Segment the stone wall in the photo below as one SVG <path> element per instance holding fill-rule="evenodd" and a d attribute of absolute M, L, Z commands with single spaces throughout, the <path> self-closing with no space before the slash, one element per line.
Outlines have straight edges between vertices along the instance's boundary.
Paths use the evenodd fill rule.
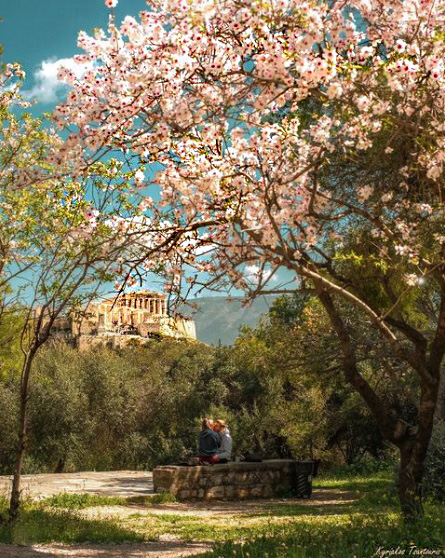
<path fill-rule="evenodd" d="M 311 466 L 305 468 L 292 460 L 267 460 L 260 463 L 250 463 L 244 462 L 207 466 L 165 466 L 157 467 L 153 472 L 153 480 L 155 492 L 168 491 L 174 495 L 180 500 L 194 499 L 205 500 L 219 499 L 234 500 L 251 498 L 270 497 L 288 492 L 294 486 L 297 473 L 305 470 L 311 472 Z"/>

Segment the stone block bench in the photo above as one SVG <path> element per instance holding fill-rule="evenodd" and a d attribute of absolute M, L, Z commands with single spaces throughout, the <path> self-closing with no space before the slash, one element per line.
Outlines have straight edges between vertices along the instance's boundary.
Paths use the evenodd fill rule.
<path fill-rule="evenodd" d="M 217 499 L 234 500 L 266 497 L 280 496 L 302 485 L 301 479 L 306 479 L 304 483 L 306 494 L 301 497 L 309 497 L 311 492 L 311 476 L 313 466 L 312 462 L 297 462 L 293 460 L 276 460 L 264 460 L 258 463 L 248 462 L 235 462 L 210 466 L 161 466 L 154 469 L 153 476 L 154 492 L 168 491 L 179 500 L 195 499 L 200 500 L 210 500 Z"/>

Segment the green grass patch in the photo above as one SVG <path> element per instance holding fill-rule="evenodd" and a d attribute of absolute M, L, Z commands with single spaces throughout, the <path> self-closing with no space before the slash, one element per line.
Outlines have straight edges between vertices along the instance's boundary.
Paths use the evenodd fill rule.
<path fill-rule="evenodd" d="M 172 494 L 168 492 L 162 492 L 152 495 L 134 496 L 126 498 L 126 503 L 132 504 L 136 504 L 144 506 L 157 505 L 163 504 L 176 503 L 177 501 L 176 497 Z"/>
<path fill-rule="evenodd" d="M 151 495 L 124 497 L 97 495 L 99 494 L 83 494 L 63 493 L 52 496 L 41 501 L 41 504 L 46 507 L 79 510 L 91 507 L 116 506 L 125 506 L 129 504 L 135 504 L 143 506 L 159 505 L 177 502 L 175 496 L 167 492 L 162 492 L 157 494 Z"/>
<path fill-rule="evenodd" d="M 414 548 L 431 550 L 441 552 L 440 556 L 445 555 L 443 551 L 444 541 L 444 520 L 438 515 L 430 515 L 413 528 L 406 528 L 397 514 L 384 514 L 371 517 L 352 514 L 348 516 L 326 516 L 312 517 L 304 516 L 299 519 L 280 525 L 270 525 L 261 536 L 249 538 L 240 543 L 232 541 L 216 544 L 212 552 L 202 554 L 207 558 L 333 558 L 370 558 L 377 555 L 379 549 L 388 550 L 400 549 L 405 551 L 404 556 L 414 556 Z"/>
<path fill-rule="evenodd" d="M 167 535 L 174 540 L 190 542 L 206 541 L 214 544 L 213 550 L 200 556 L 210 558 L 369 558 L 378 555 L 379 548 L 388 551 L 399 549 L 399 555 L 416 556 L 415 549 L 434 551 L 445 548 L 445 504 L 426 502 L 426 517 L 415 525 L 407 528 L 401 519 L 391 470 L 380 470 L 364 475 L 319 478 L 313 484 L 319 500 L 273 500 L 267 505 L 246 503 L 222 512 L 220 503 L 213 512 L 211 507 L 203 514 L 190 508 L 188 513 L 184 513 L 184 505 L 163 510 L 159 507 L 150 509 L 150 505 L 174 503 L 170 495 L 163 493 L 147 497 L 115 498 L 92 495 L 61 495 L 47 499 L 39 503 L 25 502 L 18 522 L 13 529 L 0 524 L 0 542 L 13 542 L 23 544 L 56 542 L 69 543 L 89 542 L 98 543 L 113 543 L 153 541 Z M 0 512 L 6 510 L 7 501 L 0 501 Z M 101 511 L 101 506 L 117 506 L 122 507 Z M 137 504 L 144 507 L 135 508 L 133 513 L 131 506 Z"/>
<path fill-rule="evenodd" d="M 378 460 L 362 461 L 356 464 L 349 465 L 345 464 L 337 466 L 329 471 L 325 471 L 322 476 L 325 478 L 341 479 L 350 478 L 363 477 L 361 478 L 371 477 L 377 473 L 393 474 L 398 465 L 398 461 L 389 459 L 390 460 Z"/>
<path fill-rule="evenodd" d="M 40 505 L 26 505 L 22 508 L 19 519 L 14 526 L 0 524 L 0 543 L 11 543 L 27 545 L 35 543 L 49 543 L 53 542 L 70 543 L 81 543 L 85 542 L 98 543 L 115 543 L 140 542 L 146 540 L 142 535 L 134 531 L 126 529 L 117 521 L 111 519 L 101 520 L 84 518 L 71 511 L 56 509 L 47 509 Z"/>
<path fill-rule="evenodd" d="M 337 479 L 331 477 L 315 479 L 313 485 L 315 489 L 321 489 L 329 491 L 341 491 L 349 494 L 355 501 L 351 508 L 356 512 L 372 512 L 377 510 L 387 512 L 391 510 L 397 513 L 399 504 L 393 476 L 391 471 L 380 471 L 367 476 L 346 477 Z"/>
<path fill-rule="evenodd" d="M 375 490 L 381 490 L 394 487 L 394 478 L 391 472 L 387 471 L 381 471 L 367 475 L 346 476 L 337 478 L 338 477 L 327 476 L 314 479 L 313 484 L 313 488 L 334 489 L 364 491 L 369 492 Z"/>
<path fill-rule="evenodd" d="M 0 543 L 26 544 L 59 542 L 68 544 L 88 542 L 95 543 L 110 543 L 115 544 L 133 542 L 143 542 L 151 540 L 157 540 L 161 534 L 168 532 L 172 519 L 167 516 L 165 522 L 161 522 L 159 528 L 145 530 L 130 528 L 126 526 L 124 521 L 118 518 L 106 518 L 102 519 L 85 517 L 79 512 L 87 508 L 98 508 L 106 506 L 125 506 L 132 503 L 147 505 L 168 503 L 176 501 L 172 495 L 159 494 L 139 499 L 135 497 L 127 498 L 107 496 L 92 494 L 76 494 L 60 493 L 36 503 L 26 499 L 22 504 L 19 519 L 13 527 L 6 524 L 8 506 L 9 502 L 4 498 L 0 498 L 0 526 Z M 144 518 L 144 514 L 134 514 L 134 518 Z"/>
<path fill-rule="evenodd" d="M 222 515 L 218 514 L 206 515 L 183 515 L 172 513 L 150 514 L 139 514 L 128 517 L 124 525 L 143 534 L 150 540 L 156 540 L 160 536 L 167 533 L 177 539 L 187 542 L 214 542 L 239 541 L 248 537 L 261 536 L 265 528 L 267 529 L 271 519 L 254 516 L 243 516 L 227 514 Z"/>
<path fill-rule="evenodd" d="M 42 501 L 41 504 L 46 507 L 47 506 L 51 508 L 59 508 L 77 510 L 84 509 L 90 507 L 121 505 L 125 505 L 128 501 L 124 498 L 120 497 L 106 496 L 94 494 L 80 494 L 62 493 L 60 494 L 54 495 Z"/>
<path fill-rule="evenodd" d="M 445 505 L 427 502 L 425 506 L 426 514 L 423 520 L 412 526 L 406 526 L 401 518 L 391 470 L 382 470 L 369 475 L 321 478 L 314 481 L 314 489 L 320 488 L 328 492 L 336 492 L 347 500 L 333 505 L 314 505 L 309 507 L 304 505 L 283 503 L 273 505 L 263 513 L 249 516 L 251 520 L 263 519 L 262 523 L 253 528 L 250 535 L 241 540 L 234 539 L 216 543 L 213 550 L 200 556 L 205 558 L 370 558 L 378 555 L 379 551 L 389 551 L 385 556 L 391 556 L 390 551 L 396 551 L 403 556 L 416 556 L 416 552 L 424 550 L 438 552 L 435 556 L 445 556 Z M 264 520 L 269 513 L 269 521 Z"/>

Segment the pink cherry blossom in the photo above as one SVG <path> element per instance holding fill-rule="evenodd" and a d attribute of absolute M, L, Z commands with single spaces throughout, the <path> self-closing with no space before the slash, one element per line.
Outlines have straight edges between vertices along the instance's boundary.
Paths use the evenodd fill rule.
<path fill-rule="evenodd" d="M 138 17 L 126 16 L 120 25 L 112 19 L 107 29 L 90 36 L 80 32 L 78 43 L 84 52 L 80 59 L 92 66 L 79 78 L 62 69 L 60 77 L 72 86 L 66 100 L 55 109 L 55 125 L 71 128 L 56 158 L 78 168 L 88 168 L 89 160 L 118 149 L 125 161 L 157 168 L 156 186 L 147 185 L 143 170 L 129 170 L 128 184 L 140 213 L 154 216 L 157 232 L 149 238 L 164 248 L 158 253 L 167 270 L 177 274 L 178 261 L 206 274 L 225 273 L 251 259 L 287 266 L 293 273 L 304 271 L 299 258 L 330 237 L 333 226 L 342 229 L 345 215 L 354 215 L 368 225 L 385 258 L 405 258 L 407 266 L 420 257 L 426 225 L 424 212 L 417 209 L 423 203 L 432 208 L 431 219 L 440 211 L 445 145 L 441 117 L 445 100 L 444 63 L 445 43 L 437 30 L 445 26 L 445 0 L 421 2 L 414 0 L 352 0 L 346 3 L 304 0 L 300 2 L 240 3 L 234 0 L 178 2 L 174 0 L 154 0 Z M 337 160 L 344 160 L 353 169 L 368 158 L 384 165 L 397 165 L 391 186 L 377 181 L 378 174 L 367 171 L 336 189 L 325 178 Z M 209 236 L 215 245 L 224 247 L 209 258 L 194 253 Z M 411 198 L 413 183 L 421 182 L 425 200 Z M 357 9 L 366 20 L 366 30 L 353 14 Z M 159 188 L 161 195 L 147 197 L 147 188 Z M 402 144 L 412 140 L 411 147 L 399 158 Z M 231 277 L 241 286 L 244 280 L 235 270 Z M 312 118 L 303 116 L 308 106 L 315 106 Z M 121 220 L 115 225 L 122 231 L 128 226 Z M 171 230 L 175 248 L 167 241 Z M 171 288 L 180 288 L 171 277 Z M 327 251 L 326 257 L 335 258 L 335 253 Z"/>

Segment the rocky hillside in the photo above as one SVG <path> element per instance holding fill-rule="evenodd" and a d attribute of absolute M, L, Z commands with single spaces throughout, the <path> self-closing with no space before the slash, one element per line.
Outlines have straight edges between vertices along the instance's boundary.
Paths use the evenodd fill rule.
<path fill-rule="evenodd" d="M 196 324 L 197 338 L 202 341 L 211 344 L 219 344 L 228 345 L 232 344 L 239 332 L 240 325 L 256 326 L 261 315 L 266 313 L 274 300 L 275 296 L 263 296 L 253 301 L 250 306 L 242 306 L 243 298 L 237 298 L 228 299 L 225 297 L 205 297 L 193 299 L 193 303 L 197 305 L 197 309 L 193 317 Z"/>

